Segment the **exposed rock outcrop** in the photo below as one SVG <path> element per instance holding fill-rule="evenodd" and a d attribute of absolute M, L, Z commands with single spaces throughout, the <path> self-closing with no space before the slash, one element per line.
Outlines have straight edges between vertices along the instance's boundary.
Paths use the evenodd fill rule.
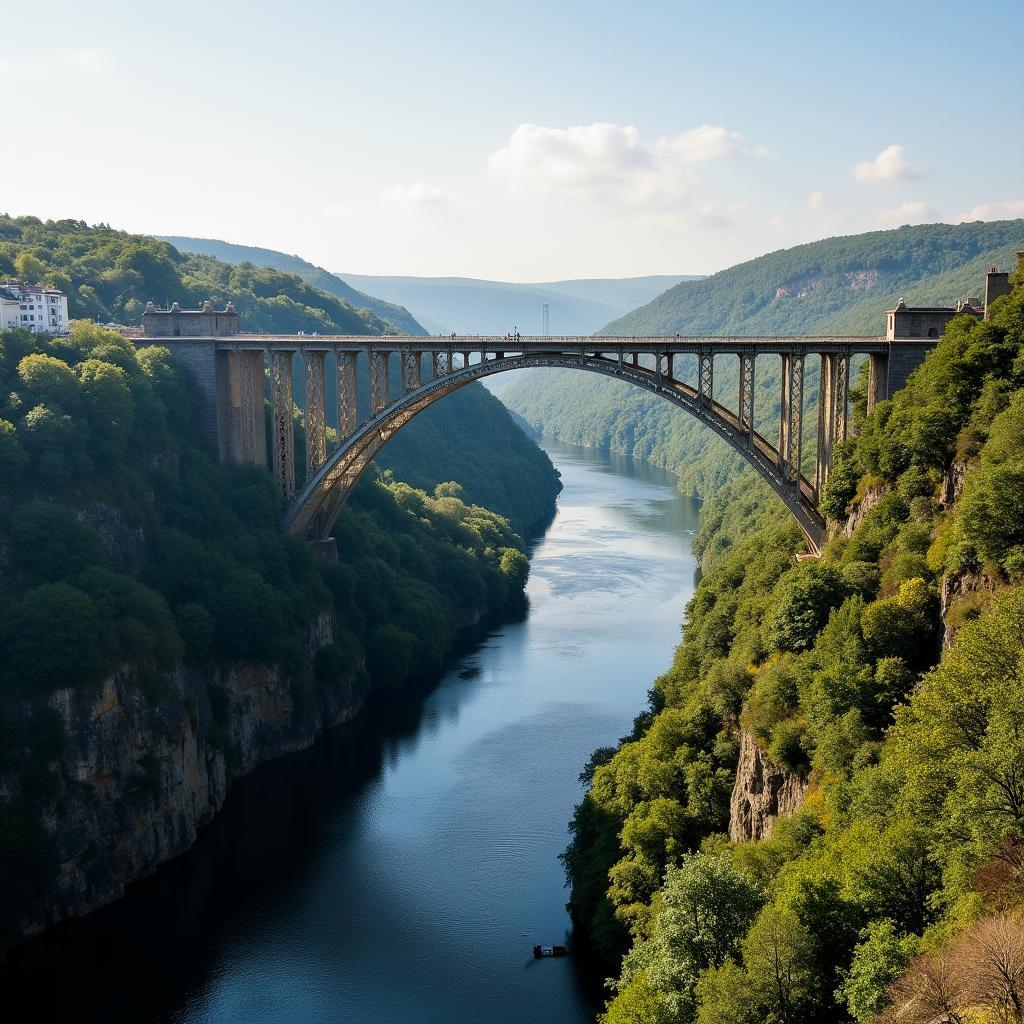
<path fill-rule="evenodd" d="M 944 649 L 952 644 L 960 627 L 986 607 L 989 599 L 998 589 L 999 581 L 984 571 L 950 573 L 942 578 L 940 586 L 940 613 L 943 629 L 942 645 Z"/>
<path fill-rule="evenodd" d="M 957 459 L 952 464 L 943 478 L 940 490 L 939 500 L 942 505 L 948 507 L 958 501 L 962 493 L 969 464 L 966 460 Z"/>
<path fill-rule="evenodd" d="M 808 784 L 797 774 L 781 767 L 771 761 L 751 734 L 745 731 L 741 735 L 741 743 L 738 766 L 730 804 L 729 837 L 734 841 L 746 842 L 769 837 L 778 818 L 790 815 L 802 805 Z"/>
<path fill-rule="evenodd" d="M 300 684 L 279 665 L 231 664 L 203 669 L 180 665 L 173 672 L 156 674 L 128 664 L 96 686 L 56 690 L 49 702 L 63 720 L 67 740 L 58 767 L 58 791 L 45 825 L 56 843 L 57 870 L 46 892 L 22 926 L 28 936 L 63 918 L 82 915 L 121 896 L 126 885 L 191 847 L 200 828 L 222 807 L 233 780 L 266 761 L 310 746 L 325 728 L 350 720 L 362 706 L 361 690 L 355 684 L 362 665 L 352 665 L 346 676 L 319 688 Z M 316 652 L 334 639 L 332 615 L 322 612 L 311 625 L 308 646 L 311 672 Z M 0 800 L 11 797 L 12 780 L 0 778 Z"/>
<path fill-rule="evenodd" d="M 863 496 L 850 513 L 842 532 L 842 536 L 851 537 L 868 514 L 881 500 L 888 492 L 890 488 L 888 484 L 883 482 L 878 482 L 868 486 Z"/>

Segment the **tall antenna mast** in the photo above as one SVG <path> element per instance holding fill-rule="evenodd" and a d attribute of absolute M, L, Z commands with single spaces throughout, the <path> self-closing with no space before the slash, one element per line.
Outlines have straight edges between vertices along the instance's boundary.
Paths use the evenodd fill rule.
<path fill-rule="evenodd" d="M 547 337 L 550 335 L 549 322 L 549 306 L 547 302 L 542 305 L 542 336 Z"/>

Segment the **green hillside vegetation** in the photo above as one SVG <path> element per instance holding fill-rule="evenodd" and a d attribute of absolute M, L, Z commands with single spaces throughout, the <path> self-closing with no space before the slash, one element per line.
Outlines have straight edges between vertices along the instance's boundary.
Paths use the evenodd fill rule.
<path fill-rule="evenodd" d="M 684 282 L 601 330 L 602 334 L 642 335 L 883 334 L 885 313 L 902 295 L 911 304 L 948 304 L 967 294 L 977 295 L 990 265 L 1011 266 L 1015 250 L 1024 246 L 1024 220 L 910 227 L 826 240 L 773 253 L 697 281 Z M 572 443 L 608 447 L 651 461 L 677 474 L 682 491 L 705 498 L 743 470 L 742 460 L 689 415 L 648 394 L 615 381 L 571 371 L 555 370 L 526 374 L 502 393 L 502 400 L 535 426 Z M 758 420 L 769 438 L 777 434 L 779 360 L 764 358 L 758 362 Z M 716 394 L 729 408 L 735 408 L 736 360 L 718 359 L 715 372 Z M 816 400 L 818 366 L 808 363 L 807 401 Z"/>
<path fill-rule="evenodd" d="M 649 710 L 616 749 L 598 751 L 584 775 L 591 785 L 572 822 L 573 840 L 565 855 L 574 918 L 618 974 L 604 1024 L 759 1024 L 763 1022 L 1008 1021 L 1021 1019 L 1024 934 L 1024 516 L 1024 281 L 995 305 L 991 321 L 957 318 L 905 390 L 867 416 L 858 408 L 859 434 L 843 448 L 824 505 L 836 522 L 860 505 L 859 523 L 849 538 L 837 529 L 820 560 L 795 562 L 800 533 L 763 486 L 735 480 L 711 500 L 695 548 L 704 568 L 671 669 L 653 685 Z M 778 764 L 810 781 L 803 807 L 760 842 L 732 843 L 725 836 L 741 731 L 745 732 Z M 944 476 L 954 464 L 966 472 L 962 496 L 953 504 L 940 502 Z M 951 646 L 939 653 L 943 626 L 959 629 Z M 953 598 L 940 618 L 942 585 Z"/>
<path fill-rule="evenodd" d="M 234 266 L 206 255 L 183 255 L 167 242 L 76 221 L 44 222 L 32 217 L 0 217 L 0 278 L 9 275 L 50 284 L 68 293 L 71 318 L 88 318 L 137 325 L 147 301 L 177 300 L 187 307 L 209 299 L 222 307 L 230 298 L 239 311 L 243 329 L 255 331 L 378 334 L 395 330 L 373 313 L 317 289 L 291 272 L 244 263 Z M 549 459 L 514 423 L 504 408 L 483 388 L 473 384 L 423 413 L 384 447 L 376 466 L 430 490 L 437 482 L 455 480 L 464 487 L 467 500 L 508 515 L 518 532 L 532 533 L 549 519 L 559 484 Z M 297 360 L 296 399 L 301 405 L 303 377 Z M 367 390 L 365 366 L 361 368 L 361 388 Z M 330 394 L 327 408 L 335 408 Z"/>
<path fill-rule="evenodd" d="M 372 296 L 353 288 L 336 275 L 299 257 L 274 250 L 225 242 L 220 240 L 195 238 L 182 236 L 155 236 L 175 247 L 179 252 L 213 257 L 219 261 L 234 265 L 245 263 L 258 267 L 281 271 L 298 277 L 317 290 L 341 299 L 357 310 L 368 310 L 393 328 L 393 332 L 405 334 L 418 334 L 427 333 L 405 307 Z"/>
<path fill-rule="evenodd" d="M 0 940 L 11 933 L 20 908 L 39 891 L 54 867 L 44 821 L 55 814 L 53 765 L 62 745 L 62 722 L 46 703 L 57 687 L 89 687 L 126 662 L 139 666 L 138 681 L 148 702 L 180 700 L 162 674 L 181 660 L 201 668 L 231 661 L 277 662 L 288 671 L 299 713 L 342 687 L 349 700 L 374 687 L 395 688 L 440 668 L 461 622 L 522 592 L 529 569 L 523 541 L 499 514 L 463 501 L 459 484 L 421 479 L 430 492 L 369 474 L 360 484 L 336 525 L 339 564 L 315 562 L 306 544 L 278 533 L 280 506 L 269 472 L 253 467 L 222 467 L 210 458 L 196 435 L 198 396 L 194 383 L 164 348 L 138 349 L 115 333 L 80 321 L 67 339 L 14 331 L 0 334 L 0 706 Z M 313 616 L 331 610 L 338 625 L 334 644 L 320 651 L 310 672 L 305 645 Z M 528 490 L 534 485 L 534 468 L 506 465 L 507 487 Z"/>
<path fill-rule="evenodd" d="M 0 216 L 0 275 L 42 282 L 62 290 L 69 296 L 69 316 L 130 325 L 139 325 L 147 300 L 160 304 L 178 301 L 185 307 L 197 308 L 206 298 L 221 306 L 233 300 L 245 329 L 255 331 L 371 334 L 396 333 L 382 318 L 314 288 L 296 275 L 249 264 L 234 266 L 206 256 L 183 254 L 164 241 L 71 220 L 43 222 L 37 218 Z"/>

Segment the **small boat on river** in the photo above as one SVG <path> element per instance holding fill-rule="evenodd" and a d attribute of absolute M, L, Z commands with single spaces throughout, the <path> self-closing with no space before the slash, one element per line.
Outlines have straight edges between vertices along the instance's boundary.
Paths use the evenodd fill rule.
<path fill-rule="evenodd" d="M 567 955 L 567 948 L 563 945 L 535 945 L 533 948 L 533 954 L 536 959 L 540 959 L 550 957 L 563 957 Z"/>

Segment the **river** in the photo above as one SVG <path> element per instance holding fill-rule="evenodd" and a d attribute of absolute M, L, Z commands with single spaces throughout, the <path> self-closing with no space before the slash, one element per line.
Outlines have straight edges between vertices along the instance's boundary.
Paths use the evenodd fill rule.
<path fill-rule="evenodd" d="M 567 823 L 582 791 L 577 776 L 593 750 L 627 733 L 653 679 L 669 665 L 696 568 L 689 547 L 699 519 L 696 504 L 676 494 L 671 476 L 642 462 L 543 440 L 564 482 L 556 518 L 533 550 L 528 610 L 519 620 L 493 627 L 461 652 L 427 696 L 370 709 L 353 724 L 335 731 L 312 750 L 263 767 L 238 785 L 226 807 L 189 853 L 129 890 L 126 900 L 89 918 L 60 927 L 15 955 L 7 973 L 9 1007 L 20 1002 L 32 1018 L 175 1024 L 311 1024 L 348 1021 L 363 1024 L 584 1024 L 595 1012 L 581 957 L 535 961 L 533 944 L 571 941 L 559 853 L 567 844 Z"/>

